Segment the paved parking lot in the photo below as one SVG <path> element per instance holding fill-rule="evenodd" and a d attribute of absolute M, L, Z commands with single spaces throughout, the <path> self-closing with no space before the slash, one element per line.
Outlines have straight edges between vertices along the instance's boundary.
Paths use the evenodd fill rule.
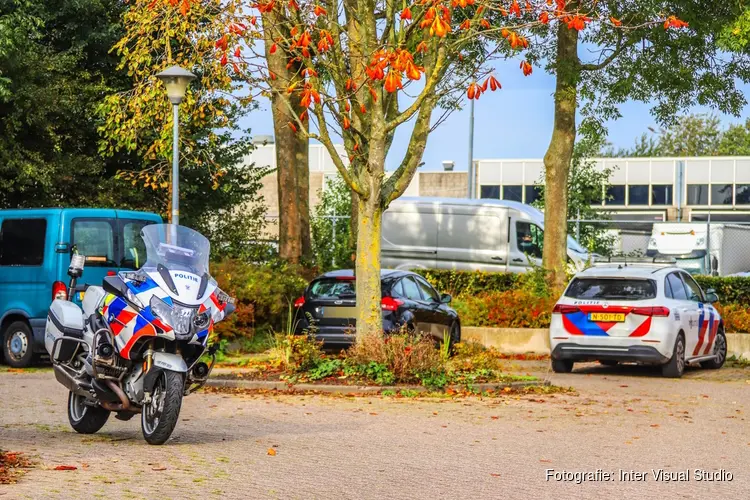
<path fill-rule="evenodd" d="M 316 498 L 387 499 L 434 498 L 593 498 L 630 496 L 644 498 L 750 498 L 750 370 L 729 369 L 718 372 L 691 371 L 681 380 L 665 380 L 652 370 L 630 367 L 612 369 L 591 365 L 573 374 L 551 377 L 557 385 L 574 386 L 578 393 L 448 401 L 302 396 L 199 394 L 187 398 L 173 439 L 163 447 L 151 447 L 142 440 L 138 419 L 123 423 L 112 418 L 97 436 L 76 435 L 68 426 L 65 409 L 66 394 L 50 373 L 0 373 L 0 448 L 34 455 L 39 465 L 14 485 L 0 487 L 0 498 Z M 548 470 L 592 473 L 595 479 L 614 472 L 614 481 L 577 483 L 544 480 Z M 651 470 L 690 471 L 690 482 L 655 481 Z M 695 481 L 695 469 L 724 470 L 723 481 Z M 647 472 L 644 481 L 620 481 L 620 471 Z M 520 364 L 516 369 L 541 370 L 543 363 Z M 54 471 L 56 465 L 76 465 L 76 471 Z"/>

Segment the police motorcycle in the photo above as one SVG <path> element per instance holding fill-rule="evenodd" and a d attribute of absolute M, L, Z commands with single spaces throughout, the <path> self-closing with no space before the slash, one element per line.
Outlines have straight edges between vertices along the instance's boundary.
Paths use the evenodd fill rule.
<path fill-rule="evenodd" d="M 143 436 L 148 443 L 157 445 L 166 442 L 174 430 L 180 411 L 182 399 L 205 384 L 214 365 L 216 345 L 207 348 L 207 342 L 215 324 L 224 319 L 234 310 L 234 300 L 221 290 L 209 273 L 209 241 L 199 233 L 186 227 L 168 224 L 156 224 L 143 227 L 141 234 L 146 247 L 146 262 L 140 269 L 105 277 L 102 286 L 89 286 L 85 291 L 81 307 L 68 300 L 57 299 L 51 304 L 46 325 L 45 346 L 50 355 L 57 381 L 68 389 L 68 418 L 73 429 L 82 434 L 94 433 L 101 429 L 113 412 L 119 420 L 128 420 L 140 413 Z M 85 264 L 85 255 L 73 255 L 68 272 L 71 279 L 68 297 L 72 297 Z M 200 359 L 210 357 L 210 365 Z"/>

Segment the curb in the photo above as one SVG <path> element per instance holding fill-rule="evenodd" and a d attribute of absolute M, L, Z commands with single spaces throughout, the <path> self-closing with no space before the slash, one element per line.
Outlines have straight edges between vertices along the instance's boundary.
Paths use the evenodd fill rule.
<path fill-rule="evenodd" d="M 236 388 L 250 390 L 256 390 L 279 391 L 292 393 L 299 392 L 311 392 L 335 394 L 378 394 L 384 391 L 395 391 L 408 390 L 422 393 L 434 392 L 423 386 L 410 385 L 390 386 L 365 386 L 312 384 L 308 383 L 290 384 L 283 382 L 222 379 L 209 379 L 205 385 L 210 387 L 223 388 Z M 472 384 L 470 388 L 481 392 L 491 390 L 497 391 L 507 388 L 516 389 L 520 388 L 551 385 L 549 381 L 543 380 L 525 381 L 486 383 Z M 467 386 L 453 385 L 445 388 L 455 390 L 459 392 L 465 390 Z"/>

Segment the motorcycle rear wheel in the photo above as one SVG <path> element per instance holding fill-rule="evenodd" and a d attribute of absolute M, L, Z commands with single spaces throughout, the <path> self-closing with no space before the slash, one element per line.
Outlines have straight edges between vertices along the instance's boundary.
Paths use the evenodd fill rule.
<path fill-rule="evenodd" d="M 99 406 L 91 406 L 86 403 L 86 398 L 69 391 L 68 404 L 68 416 L 71 427 L 77 432 L 83 434 L 93 434 L 100 430 L 106 423 L 111 412 Z"/>
<path fill-rule="evenodd" d="M 167 371 L 162 371 L 155 382 L 151 397 L 151 401 L 147 404 L 143 405 L 141 417 L 142 432 L 145 440 L 151 445 L 161 445 L 169 439 L 176 425 L 180 411 L 184 388 L 184 378 L 183 374 Z"/>

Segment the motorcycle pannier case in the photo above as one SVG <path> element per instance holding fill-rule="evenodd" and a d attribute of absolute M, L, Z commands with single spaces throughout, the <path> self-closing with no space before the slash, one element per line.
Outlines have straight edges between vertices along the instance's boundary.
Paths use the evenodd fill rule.
<path fill-rule="evenodd" d="M 71 361 L 82 344 L 76 340 L 83 340 L 83 318 L 81 309 L 75 304 L 66 300 L 56 299 L 51 305 L 46 323 L 45 342 L 46 349 L 54 362 L 63 363 Z M 60 337 L 64 340 L 56 342 Z"/>

